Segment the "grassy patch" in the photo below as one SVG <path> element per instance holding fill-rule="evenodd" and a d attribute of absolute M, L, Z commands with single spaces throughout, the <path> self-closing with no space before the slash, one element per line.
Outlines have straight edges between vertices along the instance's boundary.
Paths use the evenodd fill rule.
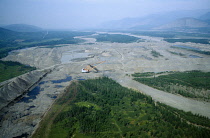
<path fill-rule="evenodd" d="M 77 106 L 81 107 L 94 108 L 96 110 L 100 110 L 101 108 L 95 104 L 88 102 L 79 102 L 74 104 L 78 105 Z"/>
<path fill-rule="evenodd" d="M 72 84 L 64 95 L 64 96 L 57 100 L 52 108 L 40 125 L 33 137 L 77 137 L 75 138 L 84 137 L 149 137 L 200 137 L 198 136 L 208 137 L 210 133 L 210 130 L 187 123 L 188 120 L 184 120 L 179 116 L 189 116 L 197 120 L 195 123 L 204 126 L 208 127 L 210 123 L 210 120 L 204 117 L 191 115 L 185 112 L 176 110 L 160 103 L 154 103 L 151 98 L 147 96 L 127 88 L 121 86 L 114 81 L 108 78 L 97 78 L 99 79 L 94 79 L 77 82 Z M 202 124 L 203 120 L 208 123 Z"/>
<path fill-rule="evenodd" d="M 21 75 L 30 71 L 35 70 L 35 68 L 34 67 L 26 66 L 17 62 L 7 61 L 1 61 L 0 59 L 0 82 L 2 82 L 6 80 L 10 79 L 17 76 Z"/>
<path fill-rule="evenodd" d="M 134 77 L 150 77 L 155 75 L 155 73 L 153 72 L 147 72 L 143 73 L 135 73 L 131 75 Z"/>
<path fill-rule="evenodd" d="M 151 51 L 152 56 L 158 58 L 156 57 L 164 56 L 162 55 L 158 52 L 154 50 Z"/>
<path fill-rule="evenodd" d="M 169 53 L 176 55 L 182 56 L 182 57 L 186 55 L 184 54 L 183 54 L 179 52 L 179 53 L 171 51 L 168 50 Z"/>

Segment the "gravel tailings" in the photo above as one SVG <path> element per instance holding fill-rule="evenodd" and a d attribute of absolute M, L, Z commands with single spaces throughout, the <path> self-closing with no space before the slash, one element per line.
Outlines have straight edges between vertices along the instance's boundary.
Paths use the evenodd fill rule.
<path fill-rule="evenodd" d="M 0 90 L 0 110 L 18 97 L 27 92 L 43 78 L 50 70 L 46 71 L 32 71 L 30 72 L 15 78 L 13 81 L 9 82 L 1 87 Z"/>
<path fill-rule="evenodd" d="M 169 93 L 152 88 L 146 85 L 140 83 L 133 80 L 129 77 L 125 77 L 116 81 L 118 82 L 123 86 L 137 90 L 138 90 L 146 94 L 151 96 L 153 99 L 153 100 L 161 102 L 173 107 L 186 111 L 190 111 L 195 114 L 199 114 L 207 117 L 210 118 L 210 103 L 197 101 L 192 99 L 190 99 L 180 96 Z"/>

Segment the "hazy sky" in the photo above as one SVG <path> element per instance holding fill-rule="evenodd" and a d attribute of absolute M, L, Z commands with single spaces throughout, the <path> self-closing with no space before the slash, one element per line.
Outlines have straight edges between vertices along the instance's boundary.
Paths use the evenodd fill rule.
<path fill-rule="evenodd" d="M 88 27 L 92 27 L 102 22 L 109 20 L 114 20 L 121 19 L 127 17 L 137 17 L 155 13 L 160 12 L 179 10 L 209 9 L 210 7 L 210 0 L 0 0 L 0 24 L 8 24 L 21 23 L 35 25 L 45 28 L 67 28 Z"/>

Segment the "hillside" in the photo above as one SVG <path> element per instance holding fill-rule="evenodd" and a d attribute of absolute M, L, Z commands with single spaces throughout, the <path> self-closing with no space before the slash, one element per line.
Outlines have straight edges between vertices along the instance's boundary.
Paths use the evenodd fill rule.
<path fill-rule="evenodd" d="M 179 29 L 194 28 L 202 28 L 209 27 L 208 23 L 205 22 L 197 19 L 188 17 L 189 18 L 184 18 L 178 19 L 167 24 L 154 28 L 155 29 Z"/>
<path fill-rule="evenodd" d="M 199 17 L 199 19 L 204 21 L 208 23 L 210 26 L 210 12 L 208 12 L 204 14 Z"/>
<path fill-rule="evenodd" d="M 171 21 L 175 18 L 172 16 L 168 16 L 156 14 L 152 14 L 154 15 L 150 15 L 143 17 L 129 18 L 125 18 L 120 20 L 110 21 L 103 24 L 102 25 L 101 27 L 107 29 L 139 29 L 139 30 L 150 29 L 166 23 Z"/>
<path fill-rule="evenodd" d="M 36 32 L 16 32 L 12 31 L 2 28 L 0 28 L 0 40 L 1 38 L 0 45 L 0 58 L 7 56 L 8 52 L 22 48 L 32 47 L 39 46 L 44 46 L 49 45 L 47 46 L 52 46 L 60 44 L 73 44 L 81 42 L 81 40 L 79 39 L 74 39 L 75 36 L 79 36 L 92 34 L 91 32 L 87 32 L 67 31 L 52 31 L 46 32 L 42 31 Z"/>
<path fill-rule="evenodd" d="M 3 26 L 3 28 L 13 31 L 20 32 L 37 32 L 42 31 L 42 28 L 40 28 L 36 26 L 23 24 L 10 24 L 12 25 Z"/>
<path fill-rule="evenodd" d="M 18 34 L 19 33 L 6 29 L 0 27 L 0 39 L 7 39 Z"/>
<path fill-rule="evenodd" d="M 163 13 L 152 14 L 141 17 L 134 17 L 126 18 L 118 20 L 109 21 L 104 23 L 100 26 L 100 28 L 105 29 L 127 30 L 146 30 L 161 26 L 169 23 L 181 18 L 191 17 L 192 18 L 197 18 L 207 13 L 209 11 L 207 10 L 188 10 L 184 11 L 175 11 Z"/>
<path fill-rule="evenodd" d="M 200 20 L 210 20 L 210 12 L 208 12 L 204 14 L 199 17 Z"/>

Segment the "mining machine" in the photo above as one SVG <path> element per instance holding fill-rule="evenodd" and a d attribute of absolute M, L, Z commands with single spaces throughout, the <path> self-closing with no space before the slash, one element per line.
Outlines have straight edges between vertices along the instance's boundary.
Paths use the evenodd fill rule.
<path fill-rule="evenodd" d="M 88 73 L 92 70 L 95 70 L 96 74 L 99 70 L 95 67 L 97 66 L 105 62 L 106 61 L 100 61 L 102 62 L 97 62 L 97 63 L 90 65 L 92 64 L 88 64 L 85 68 L 82 69 L 82 73 Z"/>

